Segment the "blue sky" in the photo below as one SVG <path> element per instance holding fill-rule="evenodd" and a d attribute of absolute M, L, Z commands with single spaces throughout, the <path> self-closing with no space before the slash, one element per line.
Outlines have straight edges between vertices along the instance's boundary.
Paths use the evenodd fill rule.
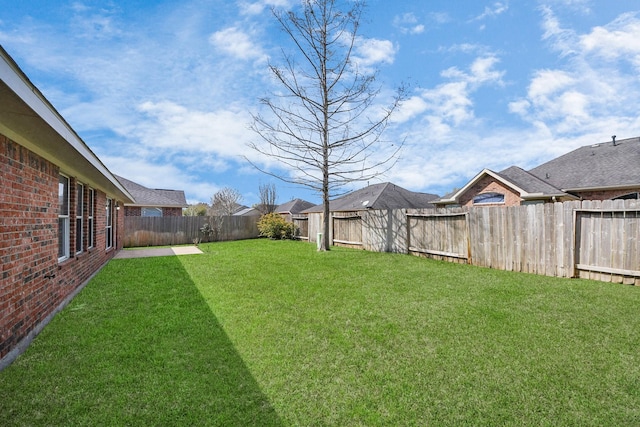
<path fill-rule="evenodd" d="M 640 4 L 635 0 L 515 0 L 492 1 L 470 0 L 370 0 L 360 33 L 357 55 L 361 63 L 380 69 L 381 102 L 402 82 L 410 85 L 408 98 L 394 116 L 385 139 L 406 141 L 398 163 L 378 181 L 391 181 L 410 190 L 443 194 L 463 185 L 485 167 L 497 171 L 513 165 L 528 169 L 579 146 L 640 135 Z M 295 0 L 244 0 L 98 1 L 0 0 L 0 43 L 112 172 L 152 188 L 184 189 L 189 202 L 208 201 L 219 188 L 230 186 L 240 190 L 245 205 L 256 203 L 259 184 L 275 183 L 280 203 L 298 196 L 318 204 L 321 198 L 305 189 L 275 180 L 246 164 L 243 155 L 266 167 L 277 168 L 269 159 L 260 158 L 246 146 L 257 137 L 249 128 L 252 112 L 258 112 L 258 99 L 272 92 L 266 63 L 280 63 L 282 38 L 269 11 L 270 6 L 289 7 Z"/>

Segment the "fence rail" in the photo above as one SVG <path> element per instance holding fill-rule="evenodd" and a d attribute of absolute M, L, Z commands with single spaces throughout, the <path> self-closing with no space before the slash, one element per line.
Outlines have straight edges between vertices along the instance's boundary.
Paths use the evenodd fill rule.
<path fill-rule="evenodd" d="M 184 216 L 180 217 L 125 217 L 123 247 L 162 246 L 194 243 L 197 238 L 203 241 L 223 241 L 256 238 L 260 235 L 257 226 L 258 216 L 232 216 L 214 217 L 192 216 Z M 214 232 L 209 236 L 205 236 L 200 230 L 204 224 L 209 224 Z"/>

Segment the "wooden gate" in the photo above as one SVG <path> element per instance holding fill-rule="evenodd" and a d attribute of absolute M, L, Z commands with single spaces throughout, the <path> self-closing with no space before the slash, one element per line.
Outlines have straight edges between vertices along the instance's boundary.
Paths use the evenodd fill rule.
<path fill-rule="evenodd" d="M 332 218 L 333 228 L 333 244 L 338 244 L 342 246 L 361 248 L 362 246 L 362 218 L 360 214 L 356 212 L 339 212 L 333 214 Z"/>
<path fill-rule="evenodd" d="M 575 250 L 575 268 L 574 275 L 578 277 L 618 282 L 629 284 L 640 284 L 640 227 L 640 209 L 604 209 L 579 209 L 574 212 Z"/>

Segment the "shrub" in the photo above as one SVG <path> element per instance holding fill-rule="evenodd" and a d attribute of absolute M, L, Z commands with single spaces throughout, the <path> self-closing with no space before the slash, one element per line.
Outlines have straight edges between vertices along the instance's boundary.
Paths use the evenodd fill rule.
<path fill-rule="evenodd" d="M 260 235 L 273 239 L 293 239 L 296 234 L 296 226 L 292 223 L 287 222 L 282 216 L 276 213 L 269 213 L 261 217 L 257 224 Z"/>

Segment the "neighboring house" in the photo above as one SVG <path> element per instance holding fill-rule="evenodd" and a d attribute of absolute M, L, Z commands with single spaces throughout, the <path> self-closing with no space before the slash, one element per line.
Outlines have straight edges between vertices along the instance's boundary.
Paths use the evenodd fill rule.
<path fill-rule="evenodd" d="M 120 176 L 114 175 L 133 196 L 135 200 L 133 203 L 125 203 L 125 216 L 161 217 L 182 216 L 184 207 L 186 209 L 187 205 L 184 191 L 180 190 L 150 189 Z"/>
<path fill-rule="evenodd" d="M 314 204 L 310 202 L 300 199 L 294 199 L 290 201 L 280 205 L 275 208 L 275 212 L 281 215 L 287 221 L 291 222 L 293 217 L 299 214 L 305 210 L 310 208 L 314 206 Z"/>
<path fill-rule="evenodd" d="M 434 208 L 433 201 L 439 197 L 434 194 L 415 192 L 407 190 L 392 183 L 386 182 L 387 183 L 374 184 L 359 190 L 354 191 L 343 196 L 330 201 L 330 212 L 349 212 L 369 209 L 378 210 L 391 209 Z M 323 213 L 323 205 L 320 204 L 304 210 L 302 213 Z"/>
<path fill-rule="evenodd" d="M 227 216 L 231 215 L 232 216 L 244 211 L 246 212 L 250 208 L 244 205 L 239 204 L 234 202 L 232 204 L 225 206 L 226 203 L 213 206 L 209 207 L 207 214 L 209 216 Z"/>
<path fill-rule="evenodd" d="M 122 246 L 121 231 L 124 227 L 123 205 L 134 201 L 133 197 L 111 173 L 22 71 L 4 49 L 0 47 L 0 259 L 1 263 L 0 298 L 0 369 L 9 364 L 51 319 Z"/>
<path fill-rule="evenodd" d="M 546 203 L 558 201 L 583 200 L 638 199 L 640 191 L 640 137 L 616 141 L 614 136 L 612 141 L 582 147 L 527 171 L 515 166 L 510 167 L 500 172 L 484 169 L 463 187 L 433 202 L 438 206 L 513 206 L 534 203 Z"/>
<path fill-rule="evenodd" d="M 394 224 L 398 224 L 397 216 L 405 217 L 403 209 L 435 208 L 431 202 L 439 197 L 435 194 L 423 193 L 410 191 L 392 183 L 387 182 L 368 186 L 331 200 L 329 204 L 330 211 L 329 226 L 329 241 L 334 244 L 356 247 L 370 250 L 391 251 L 395 252 L 399 250 L 388 238 L 363 241 L 363 227 L 367 227 L 367 222 L 360 219 L 367 216 L 374 225 L 377 231 L 372 234 L 386 235 L 399 233 L 394 228 Z M 305 240 L 318 241 L 323 229 L 323 205 L 321 204 L 302 211 L 300 216 L 296 216 L 294 223 L 300 230 L 300 238 Z"/>
<path fill-rule="evenodd" d="M 245 207 L 240 210 L 236 211 L 233 215 L 234 216 L 258 216 L 262 215 L 260 211 L 254 208 L 249 207 Z"/>

